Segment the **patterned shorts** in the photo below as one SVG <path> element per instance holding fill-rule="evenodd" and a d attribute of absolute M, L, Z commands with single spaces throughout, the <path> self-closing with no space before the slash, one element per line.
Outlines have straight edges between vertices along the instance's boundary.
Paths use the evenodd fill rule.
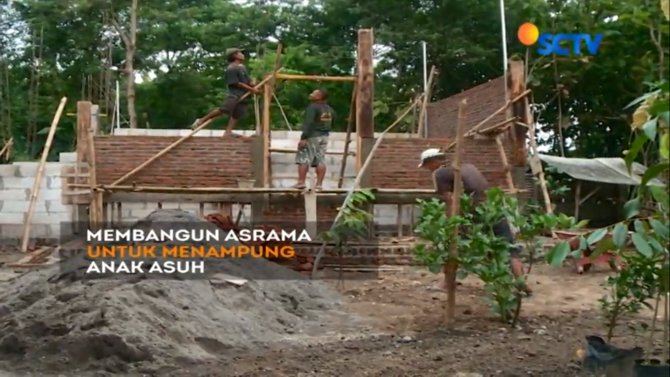
<path fill-rule="evenodd" d="M 325 164 L 325 157 L 328 141 L 328 136 L 318 136 L 307 139 L 306 146 L 298 149 L 296 156 L 295 163 L 299 165 L 310 165 L 311 167 L 315 167 L 320 164 Z"/>

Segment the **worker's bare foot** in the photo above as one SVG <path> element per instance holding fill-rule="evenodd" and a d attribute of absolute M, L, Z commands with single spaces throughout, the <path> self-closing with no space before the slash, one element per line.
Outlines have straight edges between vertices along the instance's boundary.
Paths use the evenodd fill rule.
<path fill-rule="evenodd" d="M 322 185 L 316 185 L 314 188 L 315 191 L 319 191 L 323 189 Z"/>
<path fill-rule="evenodd" d="M 223 136 L 226 137 L 240 138 L 244 136 L 237 134 L 236 134 L 231 131 L 226 130 Z"/>
<path fill-rule="evenodd" d="M 191 128 L 194 129 L 201 125 L 201 123 L 200 119 L 197 119 L 192 123 Z"/>
<path fill-rule="evenodd" d="M 290 188 L 297 189 L 304 189 L 306 188 L 306 184 L 304 183 L 298 183 L 293 186 Z"/>

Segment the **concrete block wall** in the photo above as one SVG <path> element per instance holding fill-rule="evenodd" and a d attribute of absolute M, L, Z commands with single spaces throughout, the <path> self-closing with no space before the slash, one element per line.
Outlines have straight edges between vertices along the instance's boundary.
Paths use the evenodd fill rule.
<path fill-rule="evenodd" d="M 0 242 L 21 239 L 30 203 L 32 190 L 36 179 L 39 162 L 15 162 L 17 163 L 0 165 Z M 45 164 L 35 207 L 32 218 L 30 236 L 32 238 L 59 238 L 63 224 L 73 221 L 74 206 L 62 204 L 62 183 L 61 174 L 64 167 L 76 161 L 76 153 L 61 153 L 60 162 L 50 162 Z"/>

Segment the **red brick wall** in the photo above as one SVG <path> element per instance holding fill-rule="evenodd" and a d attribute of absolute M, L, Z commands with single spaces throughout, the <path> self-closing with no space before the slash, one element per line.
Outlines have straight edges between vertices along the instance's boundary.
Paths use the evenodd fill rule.
<path fill-rule="evenodd" d="M 456 136 L 456 132 L 459 104 L 461 100 L 467 98 L 467 107 L 465 112 L 464 125 L 465 132 L 469 130 L 482 121 L 496 110 L 505 105 L 505 87 L 506 83 L 503 76 L 500 77 L 440 101 L 428 104 L 427 108 L 428 124 L 428 138 L 452 138 Z M 494 117 L 482 127 L 492 126 L 505 120 L 505 111 Z"/>
<path fill-rule="evenodd" d="M 450 143 L 452 139 L 431 138 L 427 139 L 384 139 L 375 154 L 371 166 L 372 183 L 373 187 L 382 188 L 433 189 L 432 175 L 426 170 L 417 168 L 420 161 L 421 152 L 429 148 L 444 148 Z M 475 140 L 470 138 L 465 140 L 463 148 L 462 162 L 474 164 L 492 184 L 506 189 L 505 173 L 496 144 L 494 140 Z M 504 140 L 504 146 L 508 153 L 510 148 L 509 141 Z M 448 155 L 448 161 L 451 162 L 451 155 L 454 151 L 453 147 Z"/>
<path fill-rule="evenodd" d="M 253 170 L 251 157 L 252 137 L 236 138 L 192 137 L 152 163 L 127 180 L 127 185 L 134 181 L 137 185 L 154 186 L 225 187 L 238 187 L 237 179 L 253 177 Z M 96 136 L 94 141 L 96 156 L 96 176 L 99 184 L 110 184 L 176 141 L 180 137 L 142 136 Z"/>

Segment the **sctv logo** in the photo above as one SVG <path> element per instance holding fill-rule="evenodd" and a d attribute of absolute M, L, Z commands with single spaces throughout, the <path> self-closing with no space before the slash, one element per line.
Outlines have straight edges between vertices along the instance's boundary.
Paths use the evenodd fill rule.
<path fill-rule="evenodd" d="M 521 43 L 529 47 L 537 42 L 540 46 L 538 53 L 542 55 L 549 55 L 553 53 L 564 56 L 572 54 L 577 55 L 582 55 L 581 42 L 584 41 L 588 52 L 592 55 L 596 54 L 602 41 L 603 35 L 599 34 L 594 35 L 584 34 L 540 34 L 538 29 L 533 23 L 525 23 L 518 29 L 518 37 Z M 560 47 L 561 41 L 572 41 L 572 49 Z"/>

